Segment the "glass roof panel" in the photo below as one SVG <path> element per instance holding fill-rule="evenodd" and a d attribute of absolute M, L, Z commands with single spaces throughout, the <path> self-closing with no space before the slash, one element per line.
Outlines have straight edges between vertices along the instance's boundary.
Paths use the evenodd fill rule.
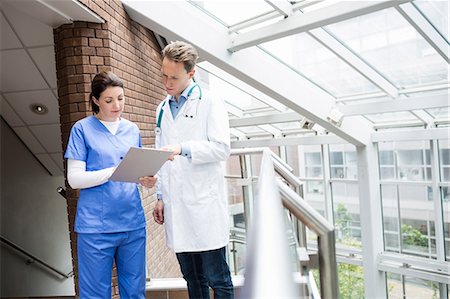
<path fill-rule="evenodd" d="M 424 0 L 417 0 L 412 3 L 422 12 L 422 13 L 433 26 L 439 31 L 442 36 L 448 40 L 449 34 L 449 2 L 445 0 L 436 1 Z"/>
<path fill-rule="evenodd" d="M 247 94 L 241 98 L 246 98 L 250 95 L 251 101 L 255 104 L 246 105 L 239 109 L 259 109 L 266 108 L 271 110 L 275 109 L 278 111 L 285 111 L 289 110 L 288 108 L 272 98 L 262 93 L 248 84 L 225 72 L 216 67 L 207 61 L 203 61 L 197 64 L 197 71 L 195 77 L 200 80 L 205 81 L 205 86 L 209 85 L 210 78 L 214 77 L 215 78 L 221 80 L 224 85 L 228 85 L 232 88 L 240 91 L 238 97 L 228 97 L 231 99 L 240 99 L 242 94 Z M 230 100 L 229 103 L 234 103 L 236 101 Z"/>
<path fill-rule="evenodd" d="M 208 72 L 201 68 L 197 68 L 196 79 L 200 86 L 207 88 L 209 90 L 216 91 L 224 100 L 224 101 L 241 110 L 269 108 L 269 106 L 258 100 L 247 93 L 241 90 L 235 86 L 227 82 Z"/>
<path fill-rule="evenodd" d="M 306 1 L 302 0 L 303 1 L 294 1 L 296 2 L 295 4 L 301 5 L 302 3 L 300 2 L 305 2 L 304 6 L 302 9 L 303 12 L 309 12 L 314 10 L 321 9 L 328 6 L 336 3 L 336 1 L 330 0 L 320 0 L 310 1 L 308 2 L 310 3 L 305 3 L 309 1 Z"/>
<path fill-rule="evenodd" d="M 421 96 L 436 95 L 449 94 L 450 88 L 449 84 L 443 84 L 441 85 L 431 86 L 432 89 L 427 90 L 426 87 L 422 88 L 418 88 L 418 90 L 413 90 L 411 91 L 405 90 L 404 94 L 410 96 Z"/>
<path fill-rule="evenodd" d="M 394 8 L 380 11 L 327 26 L 326 29 L 342 41 L 355 52 L 368 62 L 398 87 L 402 88 L 429 83 L 440 82 L 448 80 L 448 66 L 446 62 Z"/>
<path fill-rule="evenodd" d="M 301 126 L 300 122 L 287 122 L 285 123 L 278 123 L 272 124 L 274 127 L 278 129 L 283 131 L 284 130 L 298 129 L 302 129 Z"/>
<path fill-rule="evenodd" d="M 274 10 L 271 6 L 264 1 L 244 1 L 232 0 L 222 1 L 188 1 L 192 4 L 205 10 L 219 19 L 229 26 L 233 25 L 238 23 L 252 18 L 262 14 L 270 12 Z"/>
<path fill-rule="evenodd" d="M 427 112 L 435 118 L 440 119 L 446 119 L 450 120 L 450 108 L 448 107 L 444 107 L 440 108 L 435 108 L 424 110 Z"/>
<path fill-rule="evenodd" d="M 240 131 L 244 132 L 245 134 L 254 133 L 268 133 L 264 130 L 259 128 L 260 127 L 254 126 L 248 126 L 244 127 L 238 127 L 237 129 Z"/>
<path fill-rule="evenodd" d="M 270 18 L 270 19 L 264 21 L 260 21 L 256 22 L 253 24 L 246 24 L 248 25 L 244 27 L 235 31 L 242 33 L 251 31 L 277 23 L 279 21 L 284 19 L 284 16 L 280 15 L 280 16 Z M 241 26 L 243 25 L 245 24 L 241 24 Z"/>
<path fill-rule="evenodd" d="M 411 113 L 407 111 L 403 112 L 398 112 L 386 113 L 369 115 L 365 115 L 366 118 L 375 123 L 396 123 L 400 124 L 404 122 L 413 121 L 417 121 L 418 119 Z"/>
<path fill-rule="evenodd" d="M 307 33 L 302 33 L 262 44 L 261 47 L 293 68 L 331 94 L 335 97 L 341 97 L 356 94 L 379 91 L 378 88 L 325 47 L 311 37 Z"/>

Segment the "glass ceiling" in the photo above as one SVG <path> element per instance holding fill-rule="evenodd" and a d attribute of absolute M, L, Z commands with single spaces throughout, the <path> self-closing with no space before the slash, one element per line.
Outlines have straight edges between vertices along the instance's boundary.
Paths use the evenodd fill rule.
<path fill-rule="evenodd" d="M 274 59 L 285 65 L 297 73 L 300 78 L 308 80 L 335 99 L 337 108 L 352 105 L 356 112 L 360 108 L 374 103 L 413 99 L 420 97 L 423 102 L 423 109 L 411 111 L 405 106 L 404 110 L 380 113 L 375 110 L 371 114 L 361 115 L 376 128 L 385 126 L 391 128 L 401 127 L 405 125 L 423 127 L 427 125 L 430 118 L 437 125 L 450 123 L 449 106 L 449 5 L 448 1 L 416 0 L 396 7 L 388 8 L 327 25 L 320 28 L 272 40 L 253 46 L 261 49 Z M 211 18 L 229 29 L 230 35 L 246 34 L 262 27 L 270 31 L 270 25 L 285 22 L 292 16 L 304 14 L 317 13 L 331 5 L 336 5 L 337 1 L 309 1 L 259 1 L 187 1 Z M 213 90 L 219 90 L 229 109 L 230 119 L 254 118 L 258 116 L 294 112 L 278 102 L 255 90 L 228 74 L 219 73 L 206 60 L 199 64 L 197 80 L 201 85 L 208 86 Z M 303 129 L 304 117 L 298 115 L 298 119 L 290 119 L 284 122 L 276 122 L 265 125 L 244 126 L 236 125 L 233 131 L 249 137 L 284 135 L 295 135 L 311 132 L 311 128 Z M 428 106 L 428 100 L 438 95 L 447 97 L 447 103 L 442 107 Z M 291 6 L 292 13 L 286 17 L 281 12 L 283 8 Z M 438 52 L 436 45 L 444 45 L 444 51 Z M 333 44 L 340 46 L 338 51 Z M 409 15 L 408 19 L 403 15 Z"/>
<path fill-rule="evenodd" d="M 398 88 L 404 89 L 408 87 L 433 83 L 448 82 L 448 64 L 393 7 L 377 12 L 352 19 L 325 27 L 329 31 L 348 47 L 376 69 Z"/>

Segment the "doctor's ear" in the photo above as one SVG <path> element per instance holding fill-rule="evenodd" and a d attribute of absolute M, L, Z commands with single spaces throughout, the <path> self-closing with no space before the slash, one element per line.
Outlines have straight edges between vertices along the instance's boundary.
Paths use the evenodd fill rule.
<path fill-rule="evenodd" d="M 189 79 L 193 78 L 194 75 L 196 70 L 194 67 L 190 72 L 188 72 Z"/>

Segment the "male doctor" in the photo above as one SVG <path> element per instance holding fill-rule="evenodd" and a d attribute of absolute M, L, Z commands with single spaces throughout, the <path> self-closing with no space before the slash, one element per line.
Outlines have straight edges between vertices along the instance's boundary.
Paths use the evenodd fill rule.
<path fill-rule="evenodd" d="M 214 298 L 235 298 L 229 269 L 226 259 L 226 246 L 229 240 L 228 205 L 224 175 L 221 162 L 229 157 L 230 147 L 228 115 L 222 100 L 212 96 L 193 81 L 198 54 L 193 45 L 178 41 L 165 46 L 162 53 L 163 58 L 162 67 L 163 83 L 169 96 L 157 107 L 156 147 L 172 151 L 171 161 L 165 164 L 158 174 L 157 196 L 158 200 L 153 212 L 154 221 L 160 224 L 165 224 L 166 238 L 167 245 L 175 251 L 183 276 L 187 283 L 190 298 L 209 298 L 209 286 L 214 290 Z"/>

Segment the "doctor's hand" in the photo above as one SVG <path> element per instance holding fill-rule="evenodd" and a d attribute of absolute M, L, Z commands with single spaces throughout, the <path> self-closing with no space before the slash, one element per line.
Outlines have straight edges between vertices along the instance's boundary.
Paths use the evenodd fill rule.
<path fill-rule="evenodd" d="M 181 154 L 181 145 L 179 144 L 174 144 L 170 145 L 167 145 L 161 148 L 161 150 L 169 151 L 173 153 L 172 154 L 168 159 L 172 161 L 173 161 L 175 156 Z"/>
<path fill-rule="evenodd" d="M 148 188 L 152 188 L 155 184 L 157 180 L 157 178 L 153 176 L 146 176 L 139 178 L 139 181 L 141 185 Z"/>
<path fill-rule="evenodd" d="M 154 208 L 153 213 L 153 217 L 156 223 L 161 224 L 165 223 L 164 222 L 164 202 L 161 200 L 157 200 L 157 202 Z"/>

